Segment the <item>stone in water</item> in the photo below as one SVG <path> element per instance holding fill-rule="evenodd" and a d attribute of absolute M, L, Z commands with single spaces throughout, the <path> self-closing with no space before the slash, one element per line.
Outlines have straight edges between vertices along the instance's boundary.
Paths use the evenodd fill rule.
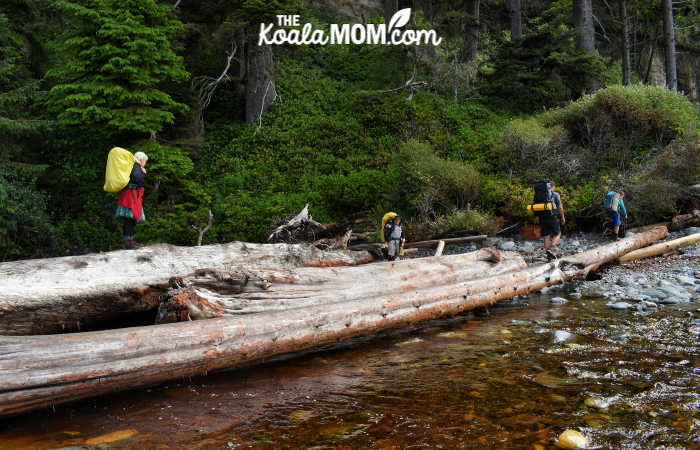
<path fill-rule="evenodd" d="M 587 444 L 587 438 L 577 431 L 569 429 L 560 434 L 559 439 L 554 443 L 557 447 L 565 449 L 578 449 L 585 448 Z"/>

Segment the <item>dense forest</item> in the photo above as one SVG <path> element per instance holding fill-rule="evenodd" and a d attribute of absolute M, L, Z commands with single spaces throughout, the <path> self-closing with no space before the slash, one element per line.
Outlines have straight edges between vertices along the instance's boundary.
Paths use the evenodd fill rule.
<path fill-rule="evenodd" d="M 309 205 L 316 221 L 335 221 L 365 210 L 375 222 L 390 209 L 408 218 L 410 232 L 428 235 L 451 230 L 494 231 L 497 225 L 535 222 L 526 212 L 534 180 L 546 177 L 556 181 L 573 228 L 596 228 L 604 217 L 602 199 L 608 189 L 624 189 L 632 221 L 642 224 L 665 219 L 698 203 L 699 168 L 700 5 L 697 0 L 455 0 L 271 0 L 2 0 L 0 7 L 0 260 L 84 253 L 121 248 L 121 230 L 114 216 L 116 196 L 102 191 L 107 153 L 114 145 L 149 154 L 145 207 L 148 221 L 136 229 L 141 242 L 193 245 L 211 210 L 214 221 L 203 242 L 263 241 L 274 222 Z M 359 23 L 384 24 L 403 8 L 412 8 L 406 29 L 436 30 L 441 45 L 258 45 L 261 23 L 276 23 L 277 14 L 293 14 L 316 29 L 329 30 L 330 24 Z"/>

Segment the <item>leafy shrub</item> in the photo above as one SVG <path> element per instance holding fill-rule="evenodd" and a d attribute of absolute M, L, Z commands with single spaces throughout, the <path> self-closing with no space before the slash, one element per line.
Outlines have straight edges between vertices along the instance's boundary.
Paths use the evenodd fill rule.
<path fill-rule="evenodd" d="M 479 173 L 470 165 L 438 157 L 430 145 L 416 140 L 410 140 L 401 146 L 392 159 L 388 168 L 388 183 L 385 191 L 390 204 L 408 205 L 411 213 L 417 215 L 420 220 L 428 220 L 435 217 L 441 213 L 455 208 L 460 209 L 464 208 L 478 197 L 481 184 Z"/>
<path fill-rule="evenodd" d="M 586 150 L 573 144 L 564 128 L 558 124 L 547 129 L 532 117 L 527 119 L 514 119 L 504 130 L 501 143 L 502 149 L 502 155 L 509 163 L 510 167 L 515 167 L 518 173 L 523 174 L 525 179 L 530 180 L 555 177 L 566 180 L 570 180 L 583 175 L 590 175 L 592 167 L 587 162 L 590 155 Z"/>
<path fill-rule="evenodd" d="M 452 231 L 465 231 L 476 232 L 482 234 L 494 234 L 497 230 L 497 223 L 487 214 L 467 206 L 467 208 L 453 211 L 449 213 L 440 216 L 434 221 L 435 231 L 433 234 L 437 234 Z"/>
<path fill-rule="evenodd" d="M 688 143 L 675 143 L 668 146 L 649 163 L 642 167 L 639 172 L 627 186 L 626 195 L 626 205 L 637 221 L 644 223 L 649 223 L 663 219 L 669 219 L 674 215 L 679 213 L 683 205 L 698 200 L 690 187 L 700 181 L 700 145 L 697 141 Z"/>
<path fill-rule="evenodd" d="M 697 140 L 700 118 L 700 110 L 682 94 L 671 91 L 662 87 L 635 85 L 633 86 L 611 86 L 571 103 L 564 107 L 551 110 L 537 117 L 545 127 L 563 126 L 572 142 L 589 150 L 601 166 L 625 171 L 632 162 L 649 158 L 651 149 L 666 146 L 674 139 Z"/>

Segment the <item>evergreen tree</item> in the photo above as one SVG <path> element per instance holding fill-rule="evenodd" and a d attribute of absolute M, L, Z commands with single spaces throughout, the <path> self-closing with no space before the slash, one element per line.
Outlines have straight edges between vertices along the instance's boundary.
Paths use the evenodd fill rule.
<path fill-rule="evenodd" d="M 101 125 L 109 132 L 126 132 L 155 133 L 174 121 L 174 113 L 186 110 L 186 106 L 174 100 L 158 86 L 165 81 L 184 81 L 189 77 L 179 56 L 172 50 L 170 41 L 183 24 L 171 12 L 173 6 L 160 4 L 154 0 L 58 0 L 55 5 L 72 19 L 70 35 L 56 45 L 65 62 L 48 73 L 48 77 L 57 81 L 49 92 L 47 103 L 50 109 L 58 113 L 57 118 L 63 125 Z"/>

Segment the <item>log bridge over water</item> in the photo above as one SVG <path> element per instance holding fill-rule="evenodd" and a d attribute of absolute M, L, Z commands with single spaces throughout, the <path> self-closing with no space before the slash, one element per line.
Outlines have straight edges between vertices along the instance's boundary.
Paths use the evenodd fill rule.
<path fill-rule="evenodd" d="M 667 236 L 667 228 L 660 227 L 572 256 L 529 268 L 519 254 L 485 249 L 465 254 L 366 264 L 373 259 L 368 251 L 321 251 L 307 245 L 238 243 L 190 248 L 159 245 L 132 251 L 120 251 L 86 256 L 0 263 L 0 415 L 12 415 L 51 405 L 190 376 L 315 347 L 472 309 L 573 279 L 585 278 L 592 270 Z M 86 326 L 107 316 L 157 309 L 160 325 L 53 334 Z"/>

